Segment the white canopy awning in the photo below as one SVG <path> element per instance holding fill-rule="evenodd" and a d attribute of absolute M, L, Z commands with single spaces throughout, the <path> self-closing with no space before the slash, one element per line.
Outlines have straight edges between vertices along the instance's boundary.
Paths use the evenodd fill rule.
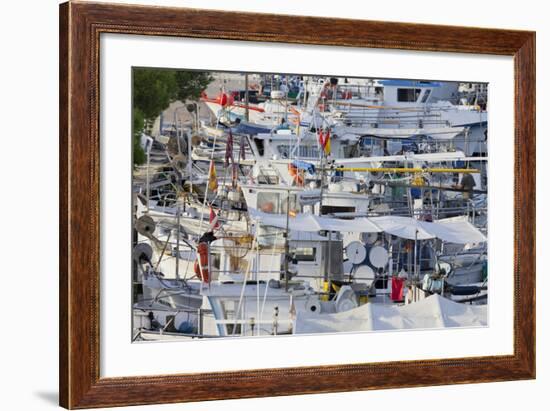
<path fill-rule="evenodd" d="M 487 237 L 474 226 L 464 218 L 465 219 L 445 219 L 430 223 L 423 222 L 424 226 L 427 226 L 428 228 L 436 237 L 441 239 L 446 242 L 460 244 L 487 242 Z"/>
<path fill-rule="evenodd" d="M 391 128 L 365 127 L 337 126 L 333 129 L 337 135 L 353 134 L 363 136 L 373 136 L 383 138 L 401 139 L 410 138 L 417 136 L 426 135 L 437 140 L 450 140 L 454 138 L 465 131 L 465 127 L 450 127 L 452 126 L 442 127 L 416 128 Z"/>
<path fill-rule="evenodd" d="M 413 240 L 425 240 L 438 238 L 446 242 L 460 244 L 479 243 L 487 241 L 486 236 L 465 219 L 451 219 L 434 222 L 420 221 L 414 218 L 398 216 L 387 216 L 366 218 L 342 219 L 306 214 L 299 214 L 294 217 L 289 217 L 288 225 L 289 229 L 295 231 L 314 232 L 323 231 L 367 233 L 384 232 L 403 238 Z M 287 217 L 283 214 L 269 214 L 253 209 L 248 210 L 253 219 L 263 225 L 286 229 L 287 225 Z"/>
<path fill-rule="evenodd" d="M 370 220 L 380 227 L 383 231 L 402 238 L 413 240 L 424 240 L 438 238 L 446 242 L 459 244 L 478 243 L 484 242 L 488 239 L 481 232 L 470 223 L 464 219 L 457 219 L 441 220 L 434 222 L 427 222 L 418 220 L 410 217 L 390 216 L 385 216 L 381 217 L 374 217 Z"/>
<path fill-rule="evenodd" d="M 309 214 L 299 214 L 294 217 L 289 217 L 288 229 L 309 232 L 316 232 L 324 230 L 328 231 L 349 232 L 357 232 L 361 233 L 366 232 L 382 232 L 381 228 L 366 218 L 358 218 L 351 220 L 340 219 Z M 258 221 L 260 224 L 274 227 L 283 228 L 287 228 L 287 217 L 283 214 L 270 214 L 249 208 L 249 212 L 253 219 Z"/>
<path fill-rule="evenodd" d="M 375 164 L 387 162 L 415 162 L 436 163 L 450 161 L 465 160 L 466 158 L 465 154 L 461 151 L 454 152 L 432 153 L 425 153 L 419 154 L 409 153 L 401 155 L 380 156 L 364 157 L 363 156 L 350 158 L 335 159 L 335 163 L 339 165 L 350 165 L 371 163 Z M 476 158 L 477 159 L 484 159 L 482 158 Z"/>
<path fill-rule="evenodd" d="M 373 217 L 370 219 L 385 232 L 396 236 L 402 238 L 416 240 L 425 240 L 432 239 L 436 237 L 434 234 L 427 230 L 420 224 L 421 222 L 413 218 L 397 216 L 384 216 L 380 217 Z"/>

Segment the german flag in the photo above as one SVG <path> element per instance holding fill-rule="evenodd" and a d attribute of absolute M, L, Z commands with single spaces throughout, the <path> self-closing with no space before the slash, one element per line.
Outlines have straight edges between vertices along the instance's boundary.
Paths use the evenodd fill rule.
<path fill-rule="evenodd" d="M 321 130 L 319 132 L 319 142 L 324 151 L 325 155 L 329 155 L 331 151 L 330 136 L 330 129 L 327 129 L 326 133 Z"/>

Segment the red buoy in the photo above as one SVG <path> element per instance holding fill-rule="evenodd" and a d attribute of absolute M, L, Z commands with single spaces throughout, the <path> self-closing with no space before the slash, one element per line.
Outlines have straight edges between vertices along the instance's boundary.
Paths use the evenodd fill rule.
<path fill-rule="evenodd" d="M 228 95 L 225 93 L 220 93 L 217 98 L 217 102 L 223 107 L 225 107 L 233 104 L 234 100 L 233 96 L 229 95 Z"/>

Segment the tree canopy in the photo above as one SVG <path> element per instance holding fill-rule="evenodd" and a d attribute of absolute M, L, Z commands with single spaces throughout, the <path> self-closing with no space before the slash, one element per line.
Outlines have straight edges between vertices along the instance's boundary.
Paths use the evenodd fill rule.
<path fill-rule="evenodd" d="M 201 93 L 213 79 L 209 72 L 190 71 L 150 68 L 133 68 L 133 136 L 134 164 L 142 164 L 146 158 L 140 143 L 141 133 L 151 127 L 156 117 L 160 115 L 173 101 L 179 100 L 183 102 L 187 100 L 198 100 Z"/>

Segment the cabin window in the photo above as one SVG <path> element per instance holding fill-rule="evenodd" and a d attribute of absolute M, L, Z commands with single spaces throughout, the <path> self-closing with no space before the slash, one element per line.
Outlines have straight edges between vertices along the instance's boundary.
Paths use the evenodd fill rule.
<path fill-rule="evenodd" d="M 421 92 L 421 89 L 413 88 L 398 88 L 397 91 L 397 101 L 400 102 L 416 102 Z"/>
<path fill-rule="evenodd" d="M 356 211 L 355 207 L 343 206 L 335 206 L 323 205 L 321 209 L 321 214 L 324 215 L 329 214 L 346 212 L 347 213 L 352 213 Z M 353 219 L 353 216 L 349 218 Z"/>
<path fill-rule="evenodd" d="M 263 140 L 258 138 L 254 138 L 254 142 L 257 148 L 259 156 L 264 156 L 264 142 Z"/>
<path fill-rule="evenodd" d="M 287 195 L 284 193 L 279 193 L 259 192 L 257 198 L 257 208 L 261 211 L 272 214 L 287 214 Z M 299 213 L 301 209 L 298 203 L 296 194 L 290 194 L 289 205 L 289 211 L 291 215 Z"/>
<path fill-rule="evenodd" d="M 300 145 L 296 150 L 296 146 L 284 145 L 279 145 L 278 150 L 281 157 L 285 159 L 290 157 L 290 153 L 297 157 L 306 158 L 319 158 L 320 154 L 319 149 L 315 146 Z"/>
<path fill-rule="evenodd" d="M 280 209 L 279 208 L 280 195 L 277 193 L 260 192 L 257 196 L 257 206 L 260 211 L 267 213 L 274 214 L 278 214 Z"/>
<path fill-rule="evenodd" d="M 293 216 L 301 211 L 297 201 L 297 197 L 296 194 L 290 194 L 290 198 L 288 200 L 289 209 L 289 213 Z M 287 212 L 287 195 L 283 194 L 281 197 L 279 210 L 280 209 L 282 214 L 286 214 Z"/>
<path fill-rule="evenodd" d="M 388 281 L 389 283 L 388 276 L 386 275 L 379 277 L 375 280 L 375 288 L 377 289 L 381 289 L 383 290 L 388 288 Z"/>
<path fill-rule="evenodd" d="M 229 300 L 223 300 L 221 304 L 223 311 L 223 319 L 230 320 L 234 320 L 235 316 L 236 306 L 235 301 Z M 227 335 L 240 335 L 242 331 L 241 324 L 230 323 L 226 324 Z"/>
<path fill-rule="evenodd" d="M 316 253 L 316 249 L 312 247 L 299 247 L 294 250 L 294 255 L 297 261 L 303 261 L 310 262 L 315 261 Z"/>
<path fill-rule="evenodd" d="M 431 89 L 426 89 L 421 101 L 422 103 L 426 103 L 426 102 L 428 99 L 431 93 Z"/>
<path fill-rule="evenodd" d="M 289 150 L 291 148 L 287 145 L 283 146 L 279 146 L 278 148 L 280 156 L 283 159 L 288 159 L 289 157 Z"/>
<path fill-rule="evenodd" d="M 212 253 L 211 256 L 211 264 L 213 269 L 219 271 L 221 266 L 221 258 L 220 254 L 214 253 Z"/>

